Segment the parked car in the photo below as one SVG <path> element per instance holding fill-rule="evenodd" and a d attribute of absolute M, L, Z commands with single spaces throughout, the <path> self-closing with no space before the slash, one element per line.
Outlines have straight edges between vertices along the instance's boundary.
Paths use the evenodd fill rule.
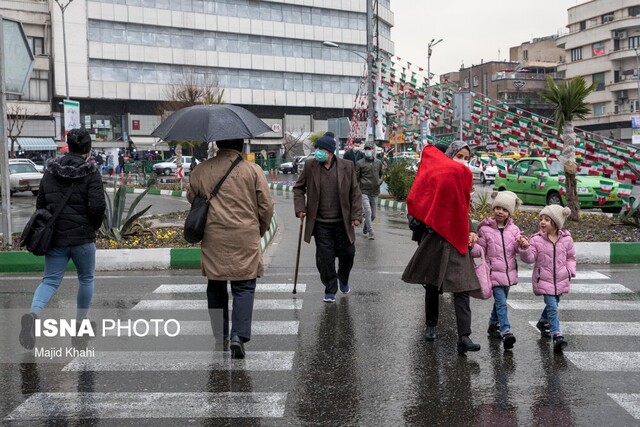
<path fill-rule="evenodd" d="M 153 168 L 155 172 L 159 175 L 171 175 L 175 174 L 177 167 L 176 161 L 177 161 L 176 157 L 174 156 L 164 162 L 154 164 Z M 182 165 L 184 172 L 185 176 L 189 174 L 192 160 L 192 156 L 182 156 Z"/>
<path fill-rule="evenodd" d="M 307 156 L 296 156 L 292 162 L 286 162 L 281 164 L 279 168 L 280 172 L 285 174 L 292 173 L 298 173 L 301 169 L 304 162 Z"/>
<path fill-rule="evenodd" d="M 545 157 L 525 157 L 515 163 L 505 177 L 497 176 L 495 180 L 494 189 L 499 191 L 510 190 L 517 194 L 522 200 L 524 204 L 537 205 L 559 204 L 564 206 L 566 202 L 566 196 L 560 194 L 560 185 L 558 180 L 559 172 L 563 171 L 563 165 L 559 160 L 552 160 L 549 164 Z M 587 169 L 583 168 L 576 176 L 577 194 L 581 208 L 600 208 L 605 212 L 615 213 L 620 211 L 623 205 L 622 200 L 617 196 L 619 181 L 600 176 L 590 176 Z M 601 183 L 607 186 L 611 186 L 611 190 L 604 204 L 600 204 L 596 196 L 596 191 L 601 190 Z M 544 186 L 540 185 L 541 177 L 546 179 Z"/>
<path fill-rule="evenodd" d="M 17 164 L 18 163 L 25 163 L 30 164 L 35 167 L 36 170 L 42 173 L 44 172 L 44 166 L 36 164 L 36 163 L 29 159 L 23 158 L 19 158 L 21 159 L 11 159 L 11 161 Z"/>
<path fill-rule="evenodd" d="M 492 161 L 486 158 L 484 159 L 485 161 L 478 157 L 473 157 L 469 162 L 469 168 L 475 178 L 479 179 L 481 183 L 494 182 L 498 170 L 496 164 L 498 162 L 504 163 L 504 161 L 497 159 Z"/>
<path fill-rule="evenodd" d="M 30 162 L 24 162 L 25 159 L 9 159 L 8 164 L 9 173 L 10 191 L 11 194 L 24 191 L 31 191 L 34 196 L 38 194 L 39 187 L 43 174 L 37 170 Z"/>
<path fill-rule="evenodd" d="M 408 151 L 398 153 L 394 154 L 393 158 L 396 159 L 401 159 L 405 158 L 410 159 L 418 159 L 420 158 L 420 154 L 416 152 Z"/>

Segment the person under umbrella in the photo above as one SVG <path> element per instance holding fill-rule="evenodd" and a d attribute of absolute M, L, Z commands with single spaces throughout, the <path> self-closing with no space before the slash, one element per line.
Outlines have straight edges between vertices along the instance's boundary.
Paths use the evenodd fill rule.
<path fill-rule="evenodd" d="M 263 276 L 264 268 L 260 244 L 261 238 L 269 228 L 273 213 L 273 203 L 267 181 L 261 168 L 252 162 L 240 161 L 231 171 L 216 195 L 210 202 L 204 236 L 201 243 L 202 261 L 202 274 L 208 278 L 207 298 L 213 333 L 218 345 L 222 341 L 225 351 L 229 345 L 232 358 L 243 359 L 245 355 L 244 344 L 250 340 L 254 295 L 257 277 Z M 208 197 L 216 185 L 241 155 L 244 143 L 243 139 L 217 140 L 218 154 L 204 161 L 191 173 L 188 199 L 191 203 L 197 195 Z M 230 340 L 229 335 L 229 315 L 227 282 L 230 282 L 233 299 Z M 223 325 L 216 323 L 221 308 Z"/>

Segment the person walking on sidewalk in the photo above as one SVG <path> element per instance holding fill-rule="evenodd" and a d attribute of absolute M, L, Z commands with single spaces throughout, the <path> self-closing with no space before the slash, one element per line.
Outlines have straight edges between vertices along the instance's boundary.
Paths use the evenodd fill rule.
<path fill-rule="evenodd" d="M 408 283 L 422 284 L 425 288 L 425 315 L 426 321 L 425 338 L 428 342 L 435 340 L 439 316 L 439 295 L 444 292 L 453 293 L 458 335 L 457 350 L 460 355 L 470 351 L 479 351 L 482 347 L 470 340 L 471 328 L 471 313 L 469 292 L 480 288 L 469 248 L 474 245 L 478 237 L 471 229 L 469 214 L 472 184 L 472 175 L 465 163 L 470 155 L 470 148 L 463 141 L 454 141 L 444 155 L 437 146 L 429 145 L 423 151 L 422 160 L 407 200 L 408 213 L 417 220 L 423 222 L 424 229 L 418 248 L 409 262 L 402 276 L 402 280 Z"/>
<path fill-rule="evenodd" d="M 317 140 L 314 158 L 307 160 L 293 189 L 294 197 L 294 210 L 297 218 L 305 218 L 305 242 L 310 243 L 311 235 L 315 237 L 316 251 L 316 263 L 321 280 L 325 287 L 324 301 L 328 303 L 335 302 L 339 283 L 340 292 L 347 294 L 351 291 L 349 277 L 355 254 L 355 232 L 354 227 L 360 225 L 362 217 L 362 200 L 353 162 L 335 157 L 336 141 L 331 135 L 326 134 Z M 335 261 L 338 257 L 338 270 L 336 274 Z"/>
<path fill-rule="evenodd" d="M 534 265 L 532 279 L 533 293 L 544 298 L 545 307 L 536 326 L 544 337 L 552 336 L 554 352 L 561 353 L 568 344 L 561 333 L 558 307 L 561 295 L 570 292 L 570 281 L 576 274 L 576 253 L 574 243 L 569 231 L 563 228 L 566 219 L 571 213 L 570 208 L 557 205 L 548 205 L 542 209 L 539 215 L 540 231 L 531 237 L 520 255 L 523 262 Z"/>
<path fill-rule="evenodd" d="M 80 321 L 86 318 L 90 307 L 94 289 L 94 282 L 96 251 L 96 231 L 101 227 L 106 207 L 104 191 L 101 177 L 95 165 L 87 162 L 92 142 L 90 135 L 86 130 L 74 129 L 67 134 L 68 154 L 49 161 L 41 181 L 36 202 L 36 209 L 47 209 L 51 212 L 55 211 L 57 205 L 70 192 L 67 202 L 56 220 L 50 249 L 45 255 L 44 276 L 33 296 L 30 312 L 22 316 L 21 331 L 19 338 L 21 345 L 27 349 L 33 349 L 35 345 L 35 321 L 41 314 L 61 284 L 67 264 L 71 258 L 76 268 L 79 285 L 77 296 L 77 306 L 76 319 Z"/>
<path fill-rule="evenodd" d="M 261 238 L 269 228 L 273 213 L 273 203 L 264 171 L 254 163 L 241 160 L 231 171 L 216 195 L 210 202 L 204 236 L 201 243 L 203 275 L 208 278 L 207 293 L 208 306 L 214 337 L 219 348 L 221 341 L 224 351 L 229 344 L 232 358 L 243 359 L 245 355 L 244 344 L 250 340 L 256 278 L 263 276 L 264 268 L 260 246 Z M 242 139 L 217 141 L 218 151 L 217 155 L 201 163 L 191 174 L 188 199 L 191 203 L 196 195 L 207 197 L 236 160 L 240 159 L 244 143 Z M 229 342 L 229 314 L 227 282 L 231 283 L 233 299 L 231 337 Z M 221 329 L 217 321 L 221 308 L 223 324 Z"/>
<path fill-rule="evenodd" d="M 363 233 L 370 240 L 375 240 L 375 234 L 371 223 L 376 219 L 377 202 L 383 175 L 383 168 L 382 161 L 375 157 L 375 145 L 370 142 L 366 142 L 364 149 L 364 157 L 356 162 L 356 175 L 362 195 L 362 204 L 364 215 L 364 222 Z"/>
<path fill-rule="evenodd" d="M 489 321 L 487 334 L 493 338 L 501 339 L 505 350 L 512 349 L 516 341 L 508 317 L 508 307 L 507 303 L 510 287 L 518 283 L 518 269 L 516 256 L 527 244 L 527 239 L 521 235 L 520 228 L 513 222 L 512 215 L 522 202 L 512 191 L 501 191 L 492 193 L 493 200 L 492 204 L 493 216 L 482 221 L 478 226 L 478 234 L 479 238 L 472 250 L 472 257 L 480 257 L 482 252 L 480 248 L 484 251 L 487 262 L 490 266 L 490 273 L 494 302 Z"/>

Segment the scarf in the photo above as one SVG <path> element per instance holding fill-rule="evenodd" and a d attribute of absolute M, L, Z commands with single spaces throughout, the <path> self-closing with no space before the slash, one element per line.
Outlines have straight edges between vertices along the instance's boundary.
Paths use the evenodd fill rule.
<path fill-rule="evenodd" d="M 472 186 L 472 175 L 468 167 L 452 160 L 446 156 L 433 145 L 428 145 L 423 151 L 419 168 L 414 182 L 407 198 L 408 213 L 425 223 L 446 240 L 463 256 L 467 253 L 469 242 L 469 221 L 470 193 Z"/>

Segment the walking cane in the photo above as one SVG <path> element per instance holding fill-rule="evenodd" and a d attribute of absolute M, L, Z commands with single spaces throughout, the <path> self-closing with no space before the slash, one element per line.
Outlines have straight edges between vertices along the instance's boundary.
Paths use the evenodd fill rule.
<path fill-rule="evenodd" d="M 297 289 L 297 283 L 299 266 L 301 246 L 301 242 L 302 238 L 304 222 L 304 217 L 301 217 L 300 220 L 299 232 L 296 259 L 294 278 L 294 281 L 293 294 L 297 293 L 296 287 Z"/>

